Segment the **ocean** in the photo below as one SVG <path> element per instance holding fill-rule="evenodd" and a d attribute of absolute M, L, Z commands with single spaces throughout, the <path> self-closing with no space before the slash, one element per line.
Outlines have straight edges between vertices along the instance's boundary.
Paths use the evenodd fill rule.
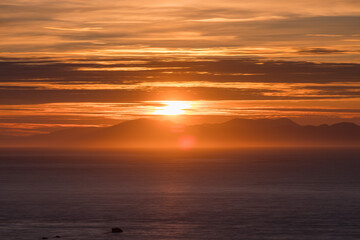
<path fill-rule="evenodd" d="M 253 148 L 236 150 L 148 151 L 91 151 L 4 149 L 0 150 L 0 240 L 8 240 L 53 239 L 56 235 L 63 239 L 76 240 L 147 239 L 151 240 L 204 239 L 245 240 L 351 240 L 360 239 L 360 149 L 348 148 L 306 148 L 269 149 Z M 111 233 L 112 227 L 120 227 L 124 233 Z"/>

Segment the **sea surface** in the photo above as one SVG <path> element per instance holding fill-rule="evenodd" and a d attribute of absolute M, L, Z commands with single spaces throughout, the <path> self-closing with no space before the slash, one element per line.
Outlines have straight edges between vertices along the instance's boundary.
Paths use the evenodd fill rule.
<path fill-rule="evenodd" d="M 0 149 L 0 240 L 24 240 L 59 237 L 70 240 L 110 240 L 114 239 L 169 240 L 185 239 L 264 240 L 270 239 L 279 240 L 360 240 L 360 149 L 321 148 L 317 149 L 259 149 L 190 151 L 85 151 Z M 110 233 L 112 227 L 120 227 L 125 232 L 117 234 Z"/>

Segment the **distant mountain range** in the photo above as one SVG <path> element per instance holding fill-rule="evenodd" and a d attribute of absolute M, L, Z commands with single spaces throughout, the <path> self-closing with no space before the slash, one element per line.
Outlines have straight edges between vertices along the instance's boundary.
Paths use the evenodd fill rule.
<path fill-rule="evenodd" d="M 360 126 L 353 123 L 343 122 L 331 125 L 309 126 L 302 126 L 286 118 L 278 119 L 238 119 L 238 118 L 219 124 L 206 124 L 186 126 L 176 124 L 170 121 L 163 121 L 148 119 L 141 119 L 126 121 L 110 127 L 74 128 L 57 131 L 47 134 L 42 134 L 25 137 L 12 137 L 6 136 L 0 138 L 0 146 L 5 146 L 10 147 L 15 146 L 22 147 L 26 146 L 33 147 L 65 147 L 134 148 L 165 148 L 228 147 L 265 146 L 324 146 L 328 145 L 353 146 L 360 146 Z"/>

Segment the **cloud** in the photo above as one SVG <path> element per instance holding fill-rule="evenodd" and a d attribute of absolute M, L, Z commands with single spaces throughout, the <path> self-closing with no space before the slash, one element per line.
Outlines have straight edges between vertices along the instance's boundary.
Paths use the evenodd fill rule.
<path fill-rule="evenodd" d="M 183 69 L 183 67 L 140 67 L 133 66 L 129 67 L 81 67 L 76 70 L 81 71 L 124 71 L 128 72 L 137 71 L 141 71 L 160 70 L 168 70 L 179 69 Z"/>
<path fill-rule="evenodd" d="M 235 57 L 231 59 L 216 58 L 186 59 L 177 58 L 173 59 L 151 59 L 135 58 L 99 57 L 97 61 L 93 58 L 82 57 L 80 58 L 52 59 L 22 58 L 14 59 L 3 58 L 0 62 L 0 68 L 2 72 L 0 79 L 3 83 L 8 82 L 14 83 L 18 82 L 20 87 L 22 82 L 37 82 L 48 83 L 77 84 L 82 83 L 122 84 L 132 82 L 145 82 L 152 78 L 152 82 L 187 81 L 197 82 L 201 81 L 210 82 L 262 82 L 303 83 L 359 82 L 360 64 L 326 63 L 320 63 L 289 61 L 271 61 L 264 59 L 239 58 Z M 310 53 L 314 54 L 319 49 L 311 49 Z M 329 51 L 321 49 L 321 53 Z"/>
<path fill-rule="evenodd" d="M 266 61 L 259 59 L 206 59 L 188 60 L 174 59 L 170 61 L 163 59 L 144 60 L 133 58 L 101 58 L 97 61 L 91 58 L 58 60 L 46 59 L 4 59 L 0 63 L 0 67 L 3 73 L 0 77 L 0 103 L 5 104 L 30 104 L 72 102 L 113 102 L 127 102 L 172 99 L 200 100 L 202 99 L 218 101 L 229 100 L 278 100 L 307 99 L 356 98 L 359 93 L 359 80 L 360 64 L 346 64 L 299 62 L 277 61 Z"/>
<path fill-rule="evenodd" d="M 359 21 L 360 5 L 355 1 L 319 1 L 315 3 L 310 1 L 287 1 L 276 0 L 272 1 L 258 0 L 248 2 L 229 0 L 204 4 L 198 0 L 194 1 L 171 2 L 140 0 L 137 5 L 130 1 L 85 1 L 71 0 L 58 2 L 13 0 L 15 1 L 3 1 L 0 10 L 2 18 L 0 27 L 3 33 L 0 46 L 3 50 L 3 55 L 24 57 L 29 54 L 40 55 L 74 56 L 79 54 L 96 56 L 108 54 L 127 55 L 162 55 L 184 56 L 215 55 L 219 56 L 242 55 L 257 55 L 263 57 L 263 51 L 242 51 L 241 48 L 264 49 L 274 49 L 265 55 L 270 59 L 285 59 L 292 60 L 297 56 L 285 49 L 300 48 L 340 48 L 348 51 L 353 48 L 352 53 L 346 52 L 336 58 L 330 57 L 328 53 L 320 55 L 315 61 L 358 62 L 356 31 Z M 314 61 L 310 54 L 303 54 L 299 60 Z M 158 49 L 169 49 L 165 52 L 159 53 Z M 140 45 L 136 52 L 132 48 Z M 324 43 L 324 37 L 329 39 Z"/>
<path fill-rule="evenodd" d="M 217 23 L 236 22 L 246 22 L 259 21 L 278 20 L 286 19 L 286 17 L 282 16 L 257 16 L 259 17 L 243 18 L 232 18 L 234 19 L 228 18 L 217 18 L 201 19 L 191 20 L 189 21 L 200 22 Z"/>
<path fill-rule="evenodd" d="M 333 34 L 306 34 L 306 36 L 317 37 L 342 37 L 345 35 Z"/>
<path fill-rule="evenodd" d="M 346 53 L 347 51 L 337 49 L 321 48 L 306 48 L 298 51 L 298 53 L 303 54 L 337 54 Z"/>
<path fill-rule="evenodd" d="M 359 42 L 360 40 L 360 39 L 344 39 L 341 41 L 352 42 Z"/>
<path fill-rule="evenodd" d="M 68 31 L 82 32 L 87 31 L 96 31 L 101 30 L 104 28 L 96 27 L 90 27 L 74 28 L 58 27 L 45 27 L 43 28 L 51 30 Z"/>

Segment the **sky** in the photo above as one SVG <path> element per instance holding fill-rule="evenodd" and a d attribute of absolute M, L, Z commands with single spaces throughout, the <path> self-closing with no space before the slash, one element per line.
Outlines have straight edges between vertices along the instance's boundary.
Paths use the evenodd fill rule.
<path fill-rule="evenodd" d="M 249 1 L 239 0 L 204 1 L 194 0 L 139 0 L 135 1 L 125 0 L 67 0 L 61 1 L 39 0 L 2 0 L 0 4 L 0 69 L 0 133 L 11 135 L 25 135 L 48 132 L 69 127 L 105 126 L 136 118 L 149 117 L 161 118 L 169 101 L 180 101 L 187 108 L 172 120 L 191 124 L 205 122 L 217 122 L 237 117 L 246 118 L 274 118 L 287 117 L 303 124 L 317 124 L 350 121 L 360 124 L 360 1 L 356 0 L 253 0 Z"/>

